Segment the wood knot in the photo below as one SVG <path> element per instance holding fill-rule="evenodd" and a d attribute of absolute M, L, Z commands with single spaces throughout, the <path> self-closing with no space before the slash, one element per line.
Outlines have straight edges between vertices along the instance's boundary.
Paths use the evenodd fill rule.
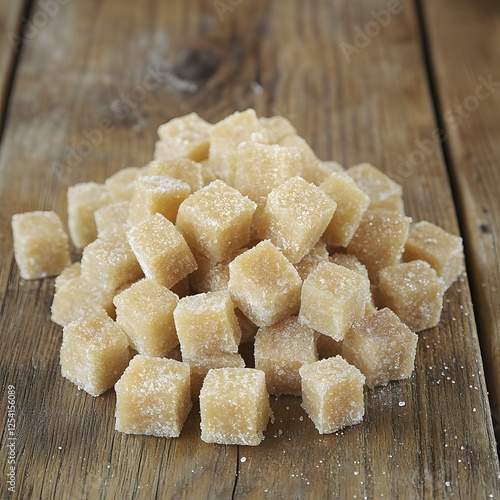
<path fill-rule="evenodd" d="M 178 58 L 173 68 L 173 72 L 179 79 L 189 81 L 195 83 L 199 83 L 208 80 L 215 72 L 220 62 L 220 57 L 212 51 L 208 49 L 191 49 L 183 52 Z"/>

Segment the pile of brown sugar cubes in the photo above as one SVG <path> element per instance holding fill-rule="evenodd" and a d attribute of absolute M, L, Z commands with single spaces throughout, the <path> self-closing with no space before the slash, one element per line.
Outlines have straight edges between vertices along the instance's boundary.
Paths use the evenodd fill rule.
<path fill-rule="evenodd" d="M 62 375 L 94 397 L 114 387 L 116 392 L 116 431 L 167 437 L 178 437 L 194 400 L 200 399 L 201 439 L 209 443 L 259 445 L 272 414 L 268 395 L 294 395 L 302 398 L 302 404 L 321 435 L 361 422 L 364 415 L 364 384 L 371 388 L 410 377 L 414 368 L 418 332 L 439 324 L 445 291 L 464 270 L 462 240 L 427 221 L 414 223 L 404 214 L 402 187 L 367 162 L 345 170 L 339 163 L 320 161 L 285 117 L 260 118 L 251 110 L 237 112 L 212 125 L 193 113 L 161 125 L 153 161 L 143 168 L 124 168 L 101 184 L 87 182 L 68 189 L 68 227 L 74 247 L 83 249 L 81 262 L 70 264 L 68 237 L 56 212 L 17 213 L 12 220 L 15 255 L 23 279 L 35 279 L 57 274 L 51 319 L 64 329 L 60 356 Z M 239 354 L 243 343 L 254 343 L 254 367 Z"/>

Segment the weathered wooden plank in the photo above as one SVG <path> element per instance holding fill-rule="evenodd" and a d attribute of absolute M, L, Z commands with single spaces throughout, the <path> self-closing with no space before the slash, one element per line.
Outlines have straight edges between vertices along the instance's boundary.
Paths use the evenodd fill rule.
<path fill-rule="evenodd" d="M 500 430 L 500 313 L 498 293 L 500 286 L 500 253 L 497 243 L 500 237 L 500 203 L 498 187 L 500 183 L 500 124 L 500 58 L 498 36 L 500 29 L 500 6 L 497 2 L 486 0 L 477 1 L 461 0 L 457 2 L 424 2 L 434 72 L 441 116 L 447 139 L 445 145 L 449 154 L 451 176 L 455 186 L 467 250 L 470 278 L 495 428 L 498 437 Z"/>
<path fill-rule="evenodd" d="M 105 178 L 120 167 L 142 164 L 150 159 L 159 123 L 192 110 L 213 121 L 237 109 L 254 106 L 260 114 L 286 114 L 322 157 L 336 159 L 347 165 L 368 159 L 405 184 L 407 212 L 415 218 L 427 218 L 456 233 L 456 218 L 445 171 L 439 151 L 410 172 L 405 161 L 416 147 L 415 140 L 424 140 L 435 126 L 413 4 L 407 4 L 361 49 L 346 57 L 344 42 L 354 45 L 355 28 L 362 30 L 387 4 L 379 0 L 363 8 L 350 2 L 227 2 L 228 11 L 219 17 L 215 2 L 155 2 L 147 10 L 133 3 L 110 0 L 95 5 L 81 2 L 67 3 L 23 55 L 13 98 L 14 113 L 6 131 L 4 147 L 0 154 L 0 192 L 7 208 L 0 217 L 2 270 L 8 270 L 0 324 L 2 343 L 11 355 L 0 358 L 2 391 L 15 384 L 18 409 L 16 455 L 18 497 L 140 497 L 235 498 L 266 496 L 287 498 L 341 496 L 474 497 L 477 492 L 498 493 L 498 465 L 467 280 L 450 288 L 441 325 L 420 335 L 416 373 L 411 380 L 368 392 L 366 422 L 336 435 L 319 436 L 294 397 L 272 402 L 276 419 L 259 448 L 206 445 L 199 440 L 199 417 L 193 411 L 180 438 L 172 441 L 116 434 L 113 430 L 114 394 L 93 399 L 61 378 L 57 364 L 61 330 L 48 320 L 53 282 L 22 282 L 12 263 L 10 217 L 15 212 L 37 209 L 65 210 L 65 189 L 69 183 Z M 3 429 L 1 459 L 5 451 L 6 436 Z"/>

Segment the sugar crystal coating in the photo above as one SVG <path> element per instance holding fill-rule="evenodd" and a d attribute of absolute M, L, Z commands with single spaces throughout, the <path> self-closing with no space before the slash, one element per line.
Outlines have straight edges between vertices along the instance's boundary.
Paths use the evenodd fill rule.
<path fill-rule="evenodd" d="M 116 431 L 132 434 L 143 434 L 170 438 L 179 436 L 192 405 L 190 394 L 190 370 L 189 365 L 175 360 L 137 355 L 131 361 L 129 365 L 115 386 L 116 394 Z"/>
<path fill-rule="evenodd" d="M 444 280 L 447 288 L 453 283 L 464 270 L 464 263 L 462 238 L 451 234 L 438 226 L 426 221 L 421 221 L 411 225 L 407 242 L 406 243 L 403 258 L 406 261 L 421 260 L 427 261 Z"/>
<path fill-rule="evenodd" d="M 91 395 L 98 396 L 112 387 L 120 377 L 129 363 L 129 356 L 128 341 L 126 335 L 107 315 L 104 311 L 98 311 L 73 322 L 63 328 L 63 337 L 60 355 L 61 372 L 63 376 Z"/>
<path fill-rule="evenodd" d="M 115 202 L 100 208 L 94 213 L 94 217 L 98 234 L 100 234 L 108 227 L 112 224 L 125 224 L 128 219 L 130 207 L 130 202 L 126 201 L 119 202 Z"/>
<path fill-rule="evenodd" d="M 308 275 L 303 284 L 301 294 L 301 303 L 299 316 L 304 323 L 321 333 L 330 336 L 336 341 L 341 341 L 352 323 L 364 317 L 367 303 L 371 300 L 369 280 L 358 273 L 330 262 L 322 262 Z"/>
<path fill-rule="evenodd" d="M 110 195 L 105 186 L 94 182 L 76 184 L 68 188 L 67 196 L 68 210 L 68 223 L 70 235 L 74 246 L 78 248 L 82 248 L 94 241 L 97 236 L 97 230 L 94 218 L 95 211 L 104 206 L 112 202 Z"/>
<path fill-rule="evenodd" d="M 263 371 L 247 368 L 222 368 L 210 370 L 205 378 L 200 394 L 201 432 L 201 439 L 208 443 L 249 445 L 256 446 L 264 439 L 263 433 L 272 414 L 266 389 L 265 375 Z"/>
<path fill-rule="evenodd" d="M 377 300 L 380 307 L 387 307 L 394 311 L 403 322 L 416 332 L 436 326 L 439 322 L 443 304 L 443 296 L 446 289 L 445 282 L 426 261 L 417 260 L 411 262 L 398 264 L 385 268 L 380 272 L 379 279 Z"/>
<path fill-rule="evenodd" d="M 325 243 L 320 241 L 313 247 L 309 253 L 305 255 L 299 263 L 295 264 L 295 268 L 296 268 L 300 276 L 303 280 L 309 275 L 311 271 L 315 269 L 320 262 L 324 262 L 329 260 L 329 255 Z"/>
<path fill-rule="evenodd" d="M 202 164 L 186 158 L 175 158 L 167 160 L 154 160 L 150 162 L 146 168 L 146 175 L 151 176 L 169 176 L 180 180 L 186 183 L 190 186 L 191 192 L 194 192 L 204 186 L 203 173 Z"/>
<path fill-rule="evenodd" d="M 143 279 L 129 287 L 114 297 L 113 302 L 116 307 L 116 322 L 123 330 L 127 336 L 130 344 L 138 353 L 150 356 L 167 356 L 179 342 L 176 333 L 173 314 L 178 302 L 178 297 L 168 289 L 149 279 Z"/>
<path fill-rule="evenodd" d="M 70 280 L 76 277 L 80 276 L 81 270 L 81 266 L 80 262 L 76 262 L 66 267 L 56 278 L 54 282 L 55 292 L 66 283 Z"/>
<path fill-rule="evenodd" d="M 301 380 L 299 374 L 299 368 L 305 364 L 314 362 L 318 360 L 317 347 L 317 332 L 300 322 L 297 316 L 292 316 L 272 326 L 259 328 L 255 340 L 255 367 L 265 372 L 268 394 L 282 395 L 280 394 L 301 395 Z"/>
<path fill-rule="evenodd" d="M 69 241 L 60 218 L 55 212 L 36 211 L 19 214 L 15 214 L 12 218 L 12 225 L 15 260 L 19 268 L 20 274 L 23 279 L 37 279 L 57 275 L 65 268 L 70 265 Z"/>
<path fill-rule="evenodd" d="M 286 257 L 294 264 L 299 262 L 317 243 L 331 220 L 336 208 L 336 203 L 327 196 L 322 190 L 300 177 L 293 177 L 278 187 L 272 190 L 267 199 L 265 207 L 265 214 L 268 226 L 267 236 L 275 245 L 281 249 Z"/>
<path fill-rule="evenodd" d="M 273 116 L 268 118 L 264 117 L 259 118 L 259 121 L 267 133 L 269 140 L 269 144 L 278 144 L 286 137 L 290 135 L 296 135 L 296 130 L 289 120 L 281 116 Z"/>
<path fill-rule="evenodd" d="M 157 213 L 147 218 L 128 231 L 128 238 L 130 245 L 146 276 L 169 289 L 197 268 L 196 262 L 185 240 L 176 228 L 168 219 Z"/>
<path fill-rule="evenodd" d="M 249 242 L 252 217 L 256 207 L 255 203 L 244 196 L 238 191 L 220 180 L 217 180 L 194 193 L 179 206 L 176 225 L 190 246 L 197 252 L 214 262 L 220 262 L 229 258 L 240 248 L 244 246 Z"/>
<path fill-rule="evenodd" d="M 105 181 L 104 185 L 108 192 L 112 201 L 115 202 L 130 201 L 133 191 L 136 179 L 142 174 L 141 169 L 134 167 L 128 167 L 120 170 L 111 176 Z"/>
<path fill-rule="evenodd" d="M 230 276 L 229 283 L 229 291 L 236 306 L 254 323 L 259 326 L 269 326 L 285 318 L 298 312 L 300 301 L 301 279 L 297 271 L 281 252 L 269 241 L 264 241 L 235 258 L 229 265 Z"/>
<path fill-rule="evenodd" d="M 342 356 L 350 363 L 359 368 L 366 378 L 366 384 L 372 389 L 378 385 L 386 385 L 391 381 L 409 378 L 413 372 L 415 359 L 418 336 L 411 331 L 390 309 L 384 308 L 372 314 L 353 324 L 344 339 L 342 349 Z"/>
<path fill-rule="evenodd" d="M 362 421 L 364 414 L 363 388 L 365 381 L 365 377 L 355 366 L 351 365 L 340 356 L 337 356 L 304 365 L 299 370 L 302 382 L 302 393 L 303 401 L 302 405 L 314 423 L 316 428 L 321 435 L 335 432 L 348 426 L 357 424 Z"/>

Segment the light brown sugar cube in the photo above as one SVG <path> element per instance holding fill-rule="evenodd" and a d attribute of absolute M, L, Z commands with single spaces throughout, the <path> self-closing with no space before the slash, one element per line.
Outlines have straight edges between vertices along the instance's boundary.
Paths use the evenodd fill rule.
<path fill-rule="evenodd" d="M 236 306 L 255 324 L 259 326 L 269 326 L 285 318 L 298 312 L 300 301 L 300 293 L 302 281 L 297 271 L 281 252 L 271 242 L 266 240 L 235 258 L 229 265 L 230 274 L 229 289 L 232 298 Z"/>
<path fill-rule="evenodd" d="M 120 170 L 111 176 L 105 181 L 104 185 L 108 192 L 113 203 L 114 202 L 129 201 L 132 197 L 135 181 L 142 173 L 140 168 L 136 167 L 128 167 Z"/>
<path fill-rule="evenodd" d="M 329 160 L 331 161 L 325 161 L 323 162 L 323 166 L 331 172 L 329 173 L 333 173 L 335 172 L 340 173 L 345 172 L 345 168 L 339 163 L 336 161 Z"/>
<path fill-rule="evenodd" d="M 322 334 L 318 334 L 317 346 L 318 354 L 319 359 L 324 359 L 339 355 L 342 353 L 342 346 L 343 342 L 339 342 L 334 340 L 330 337 Z"/>
<path fill-rule="evenodd" d="M 179 343 L 174 324 L 173 314 L 178 302 L 178 297 L 168 289 L 149 279 L 144 279 L 132 285 L 114 297 L 113 302 L 116 308 L 116 321 L 128 337 L 130 345 L 139 353 L 150 356 L 165 357 Z"/>
<path fill-rule="evenodd" d="M 246 317 L 240 309 L 236 308 L 235 311 L 242 334 L 240 344 L 254 341 L 257 332 L 259 327 L 252 322 L 251 320 Z"/>
<path fill-rule="evenodd" d="M 79 319 L 64 327 L 60 356 L 61 371 L 63 376 L 94 397 L 103 393 L 112 387 L 120 377 L 129 363 L 129 351 L 127 337 L 123 332 L 107 315 L 104 311 L 97 311 L 88 316 Z"/>
<path fill-rule="evenodd" d="M 114 312 L 113 301 L 114 291 L 107 288 L 99 283 L 92 282 L 81 276 L 76 276 L 72 278 L 64 281 L 58 285 L 57 290 L 54 296 L 51 308 L 51 320 L 55 323 L 61 326 L 65 326 L 77 319 L 104 309 L 108 315 L 112 316 Z"/>
<path fill-rule="evenodd" d="M 117 431 L 129 434 L 140 434 L 171 438 L 179 437 L 182 428 L 192 406 L 190 394 L 190 372 L 189 365 L 175 360 L 148 356 L 138 354 L 132 359 L 129 365 L 115 386 L 116 396 L 115 427 Z"/>
<path fill-rule="evenodd" d="M 69 241 L 60 218 L 55 212 L 36 211 L 19 214 L 15 214 L 12 218 L 12 223 L 14 254 L 22 279 L 37 279 L 57 275 L 71 263 L 69 252 Z"/>
<path fill-rule="evenodd" d="M 253 216 L 252 221 L 250 233 L 250 241 L 258 241 L 266 239 L 269 227 L 269 218 L 265 210 L 266 199 L 265 199 L 258 204 Z"/>
<path fill-rule="evenodd" d="M 128 231 L 128 238 L 131 247 L 146 277 L 153 280 L 169 289 L 198 267 L 189 247 L 183 237 L 171 222 L 160 214 L 155 214 L 145 219 Z"/>
<path fill-rule="evenodd" d="M 365 382 L 365 377 L 355 366 L 351 365 L 340 356 L 333 357 L 302 366 L 299 371 L 302 381 L 302 395 L 303 401 L 302 405 L 315 425 L 320 434 L 333 433 L 346 427 L 360 423 L 363 419 L 364 413 L 363 387 Z"/>
<path fill-rule="evenodd" d="M 302 280 L 304 280 L 310 273 L 314 269 L 315 269 L 320 262 L 325 262 L 329 260 L 329 255 L 325 243 L 320 241 L 313 247 L 309 253 L 305 255 L 299 263 L 295 264 L 295 268 L 296 268 Z"/>
<path fill-rule="evenodd" d="M 211 369 L 205 378 L 200 394 L 201 432 L 201 439 L 208 443 L 248 445 L 258 445 L 264 438 L 263 434 L 267 426 L 268 421 L 272 414 L 266 389 L 265 375 L 262 371 L 249 368 L 223 368 L 219 369 Z"/>
<path fill-rule="evenodd" d="M 356 256 L 367 268 L 371 279 L 376 281 L 379 271 L 384 268 L 398 263 L 401 259 L 408 236 L 411 218 L 403 216 L 398 213 L 380 209 L 369 209 L 364 215 L 356 231 L 347 248 L 347 252 Z"/>
<path fill-rule="evenodd" d="M 363 163 L 352 167 L 347 170 L 347 174 L 355 181 L 359 188 L 367 194 L 370 198 L 370 208 L 380 208 L 399 213 L 404 215 L 404 203 L 402 197 L 402 187 L 381 171 L 369 163 Z"/>
<path fill-rule="evenodd" d="M 248 244 L 250 237 L 250 228 L 256 204 L 221 180 L 216 181 L 192 194 L 179 207 L 176 224 L 177 228 L 183 235 L 190 247 L 213 262 L 221 262 L 231 257 L 238 249 Z"/>
<path fill-rule="evenodd" d="M 194 112 L 184 116 L 172 119 L 158 128 L 158 133 L 160 140 L 155 150 L 155 159 L 162 160 L 169 160 L 173 158 L 184 157 L 198 162 L 207 159 L 210 142 L 210 132 L 213 127 Z"/>
<path fill-rule="evenodd" d="M 273 116 L 268 118 L 264 117 L 259 118 L 259 121 L 266 131 L 268 136 L 269 144 L 277 144 L 287 136 L 292 135 L 296 135 L 297 131 L 296 130 L 289 120 L 281 116 Z"/>
<path fill-rule="evenodd" d="M 169 176 L 180 180 L 186 183 L 190 186 L 191 192 L 194 192 L 204 186 L 204 182 L 202 168 L 201 164 L 187 158 L 175 158 L 168 160 L 154 160 L 149 163 L 145 171 L 147 176 Z"/>
<path fill-rule="evenodd" d="M 74 246 L 78 248 L 82 248 L 94 241 L 97 236 L 97 230 L 94 218 L 94 214 L 96 210 L 112 202 L 111 196 L 105 186 L 94 182 L 80 183 L 68 188 L 67 196 L 68 210 L 68 223 L 70 235 Z"/>
<path fill-rule="evenodd" d="M 368 271 L 366 267 L 360 262 L 356 256 L 351 254 L 334 253 L 329 256 L 329 261 L 347 268 L 360 274 L 368 279 Z"/>
<path fill-rule="evenodd" d="M 212 182 L 217 179 L 217 178 L 210 164 L 209 160 L 204 160 L 206 161 L 200 162 L 200 163 L 202 171 L 203 182 L 203 186 L 206 186 Z"/>
<path fill-rule="evenodd" d="M 331 220 L 336 208 L 336 203 L 327 196 L 322 190 L 300 177 L 294 177 L 273 190 L 268 196 L 265 209 L 266 222 L 268 226 L 267 235 L 270 240 L 283 251 L 284 255 L 294 264 L 298 263 L 317 243 Z"/>
<path fill-rule="evenodd" d="M 377 300 L 380 307 L 389 307 L 412 330 L 416 332 L 436 326 L 439 322 L 443 304 L 443 296 L 446 289 L 445 282 L 426 261 L 417 260 L 411 262 L 398 264 L 385 268 L 380 272 L 379 277 Z"/>
<path fill-rule="evenodd" d="M 366 305 L 371 300 L 369 280 L 358 273 L 344 267 L 328 262 L 322 262 L 313 270 L 305 280 L 302 287 L 300 312 L 299 316 L 304 323 L 321 333 L 329 336 L 337 341 L 341 341 L 353 322 L 364 317 Z"/>
<path fill-rule="evenodd" d="M 462 238 L 451 234 L 438 226 L 426 221 L 421 221 L 411 225 L 403 256 L 404 261 L 423 260 L 428 262 L 444 280 L 447 288 L 453 283 L 464 270 L 464 262 Z"/>
<path fill-rule="evenodd" d="M 143 277 L 143 273 L 136 257 L 128 241 L 127 236 L 128 226 L 119 224 L 110 224 L 99 236 L 97 239 L 90 244 L 83 250 L 81 262 L 81 275 L 86 279 L 96 284 L 100 283 L 105 288 L 112 290 L 117 290 L 121 287 L 127 284 L 135 281 Z"/>
<path fill-rule="evenodd" d="M 210 132 L 210 145 L 209 156 L 210 164 L 217 178 L 221 179 L 230 185 L 233 185 L 237 151 L 237 147 L 241 142 L 248 141 L 267 143 L 269 142 L 268 132 L 259 121 L 253 109 L 247 109 L 246 111 L 233 113 L 214 125 Z"/>
<path fill-rule="evenodd" d="M 183 360 L 212 355 L 218 352 L 224 352 L 237 353 L 241 337 L 241 332 L 232 301 L 227 291 L 211 292 L 184 297 L 179 302 L 174 312 L 175 325 L 180 343 Z"/>
<path fill-rule="evenodd" d="M 320 160 L 316 156 L 311 148 L 303 138 L 297 135 L 288 135 L 280 141 L 280 145 L 288 147 L 296 148 L 299 152 L 302 158 L 300 171 L 298 175 L 304 178 L 308 182 L 318 186 L 331 174 L 331 170 Z"/>
<path fill-rule="evenodd" d="M 80 262 L 75 262 L 64 269 L 55 279 L 54 283 L 54 287 L 56 292 L 66 283 L 70 280 L 76 277 L 80 276 L 81 266 Z"/>
<path fill-rule="evenodd" d="M 159 213 L 175 224 L 178 210 L 180 205 L 190 194 L 190 188 L 188 184 L 172 177 L 166 176 L 143 176 L 136 181 L 133 195 L 131 200 L 128 221 L 131 225 L 135 225 L 151 215 Z"/>
<path fill-rule="evenodd" d="M 387 385 L 390 381 L 410 378 L 413 371 L 415 359 L 418 336 L 411 331 L 390 309 L 384 308 L 353 324 L 344 339 L 342 350 L 342 356 L 350 363 L 359 368 L 366 378 L 366 384 L 371 388 L 380 385 Z"/>
<path fill-rule="evenodd" d="M 325 231 L 323 238 L 329 246 L 337 246 L 346 247 L 351 240 L 360 222 L 370 203 L 370 199 L 356 184 L 346 173 L 333 173 L 319 186 L 337 205 L 337 207 L 331 221 Z"/>
<path fill-rule="evenodd" d="M 295 395 L 301 395 L 301 381 L 299 373 L 299 369 L 305 364 L 314 362 L 318 360 L 317 345 L 317 332 L 300 322 L 297 316 L 292 316 L 272 326 L 260 328 L 255 338 L 255 368 L 265 372 L 267 389 L 269 394 L 280 395 L 284 394 Z"/>
<path fill-rule="evenodd" d="M 211 369 L 226 368 L 245 368 L 245 363 L 242 357 L 239 353 L 231 353 L 221 352 L 209 356 L 190 358 L 188 362 L 191 372 L 191 396 L 193 400 L 198 398 L 205 378 L 207 374 Z"/>
<path fill-rule="evenodd" d="M 252 142 L 243 142 L 237 148 L 234 179 L 234 187 L 257 203 L 261 203 L 274 188 L 282 184 L 287 180 L 298 175 L 301 165 L 301 155 L 297 149 L 276 145 L 270 145 Z"/>
<path fill-rule="evenodd" d="M 126 201 L 119 202 L 115 202 L 100 208 L 94 213 L 94 217 L 98 234 L 101 234 L 106 228 L 112 224 L 125 224 L 128 219 L 130 206 L 130 202 Z"/>

